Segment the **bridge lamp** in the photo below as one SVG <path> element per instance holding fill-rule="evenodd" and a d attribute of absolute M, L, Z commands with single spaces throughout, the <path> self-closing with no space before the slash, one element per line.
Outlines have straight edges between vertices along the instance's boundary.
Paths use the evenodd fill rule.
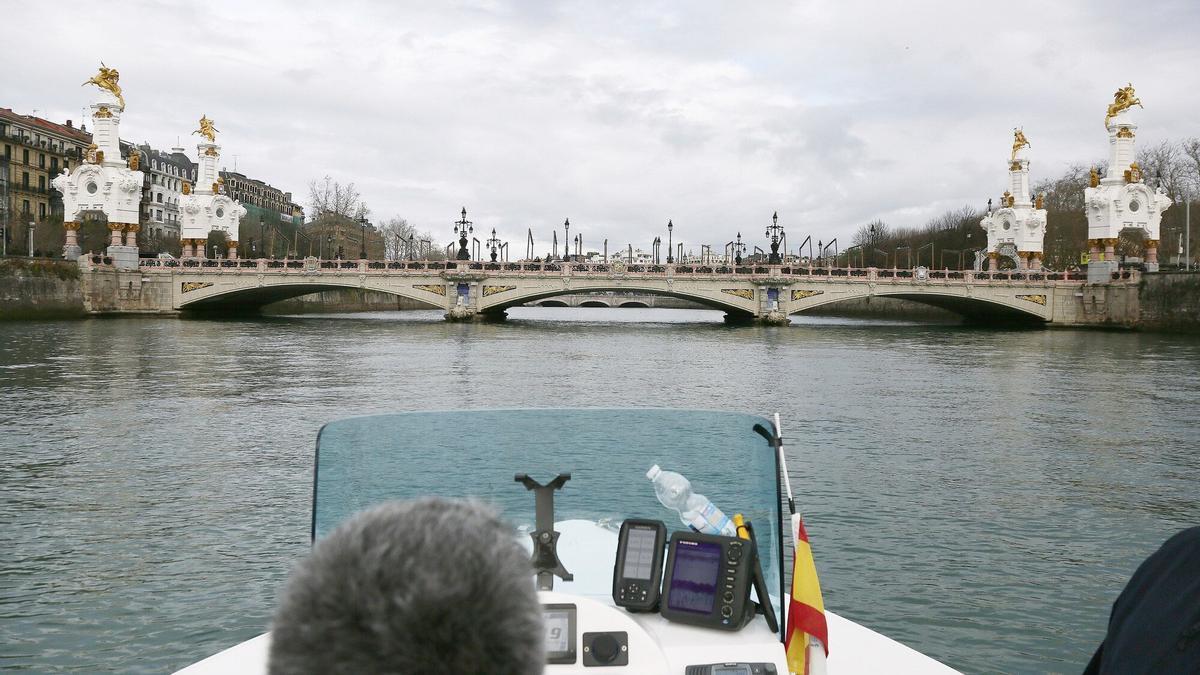
<path fill-rule="evenodd" d="M 490 249 L 490 256 L 491 262 L 496 262 L 498 255 L 498 248 L 502 242 L 497 237 L 495 228 L 493 228 L 490 239 L 485 243 Z"/>
<path fill-rule="evenodd" d="M 366 242 L 366 229 L 368 222 L 364 213 L 358 219 L 361 229 L 361 236 L 360 259 L 367 259 Z"/>
<path fill-rule="evenodd" d="M 782 264 L 782 259 L 779 253 L 780 244 L 784 231 L 783 226 L 778 225 L 778 216 L 777 211 L 773 215 L 771 225 L 767 226 L 765 234 L 770 240 L 770 244 L 771 252 L 768 259 L 768 264 Z"/>
<path fill-rule="evenodd" d="M 564 219 L 564 247 L 565 249 L 563 258 L 564 262 L 569 262 L 571 258 L 568 241 L 570 241 L 569 234 L 569 226 L 570 228 L 569 218 Z"/>
<path fill-rule="evenodd" d="M 473 233 L 473 225 L 471 221 L 467 220 L 465 207 L 463 207 L 461 213 L 461 220 L 454 223 L 454 231 L 459 239 L 459 249 L 455 257 L 459 260 L 469 260 L 471 256 L 467 248 L 469 234 Z"/>
<path fill-rule="evenodd" d="M 672 236 L 673 232 L 673 221 L 669 219 L 668 226 L 668 249 L 667 264 L 671 264 L 675 261 L 672 255 L 673 244 L 673 240 Z"/>

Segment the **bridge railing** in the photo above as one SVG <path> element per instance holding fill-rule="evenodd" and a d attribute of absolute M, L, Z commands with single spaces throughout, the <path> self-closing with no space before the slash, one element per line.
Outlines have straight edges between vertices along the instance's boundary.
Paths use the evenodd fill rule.
<path fill-rule="evenodd" d="M 431 272 L 482 272 L 492 276 L 547 274 L 581 276 L 608 276 L 619 274 L 646 276 L 691 277 L 732 276 L 802 278 L 826 280 L 874 282 L 970 283 L 987 282 L 1079 282 L 1088 280 L 1086 272 L 1060 272 L 1044 270 L 1016 270 L 996 271 L 865 268 L 845 268 L 804 265 L 648 264 L 550 262 L 524 262 L 352 260 L 286 259 L 188 259 L 141 259 L 138 266 L 147 269 L 177 269 L 220 272 L 265 271 L 286 273 L 343 272 L 427 275 Z M 1122 269 L 1112 274 L 1112 281 L 1138 281 L 1141 272 L 1134 269 Z M 94 265 L 110 265 L 111 259 L 93 254 L 88 261 Z"/>

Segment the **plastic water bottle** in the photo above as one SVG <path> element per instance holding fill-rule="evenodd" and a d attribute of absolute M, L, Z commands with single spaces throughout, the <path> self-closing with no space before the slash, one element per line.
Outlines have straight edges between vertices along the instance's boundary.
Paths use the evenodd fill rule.
<path fill-rule="evenodd" d="M 730 536 L 736 536 L 736 528 L 732 521 L 704 495 L 693 494 L 689 480 L 678 473 L 661 470 L 658 465 L 653 465 L 645 476 L 653 482 L 658 500 L 665 506 L 678 512 L 682 523 L 701 533 Z"/>

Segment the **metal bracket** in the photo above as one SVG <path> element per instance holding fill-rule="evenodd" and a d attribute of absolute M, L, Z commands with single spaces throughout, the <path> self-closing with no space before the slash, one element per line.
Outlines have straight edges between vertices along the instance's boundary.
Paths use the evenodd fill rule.
<path fill-rule="evenodd" d="M 522 473 L 514 475 L 514 481 L 523 484 L 527 490 L 535 491 L 535 524 L 537 529 L 530 533 L 533 543 L 532 563 L 537 573 L 537 585 L 539 590 L 553 590 L 553 577 L 558 576 L 565 581 L 573 581 L 573 575 L 565 569 L 557 554 L 557 543 L 560 533 L 554 530 L 554 492 L 560 489 L 571 477 L 571 473 L 561 474 L 547 484 L 543 485 Z"/>

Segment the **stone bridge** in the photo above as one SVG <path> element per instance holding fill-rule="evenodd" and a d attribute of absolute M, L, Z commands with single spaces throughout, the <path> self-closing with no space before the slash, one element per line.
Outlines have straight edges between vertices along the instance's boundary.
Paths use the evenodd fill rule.
<path fill-rule="evenodd" d="M 503 320 L 507 308 L 567 295 L 601 292 L 650 294 L 679 298 L 724 311 L 729 322 L 786 323 L 788 315 L 831 303 L 862 297 L 892 297 L 930 304 L 976 320 L 1069 324 L 1123 323 L 1131 301 L 1136 311 L 1137 271 L 1115 273 L 1110 284 L 1087 284 L 1082 276 L 1043 272 L 985 272 L 763 265 L 727 266 L 546 263 L 489 263 L 470 261 L 326 261 L 310 258 L 302 260 L 144 260 L 137 273 L 124 273 L 116 285 L 128 311 L 231 310 L 256 308 L 279 300 L 330 289 L 355 288 L 394 294 L 444 310 L 448 320 Z M 108 266 L 102 257 L 80 258 L 85 274 L 103 272 Z"/>

